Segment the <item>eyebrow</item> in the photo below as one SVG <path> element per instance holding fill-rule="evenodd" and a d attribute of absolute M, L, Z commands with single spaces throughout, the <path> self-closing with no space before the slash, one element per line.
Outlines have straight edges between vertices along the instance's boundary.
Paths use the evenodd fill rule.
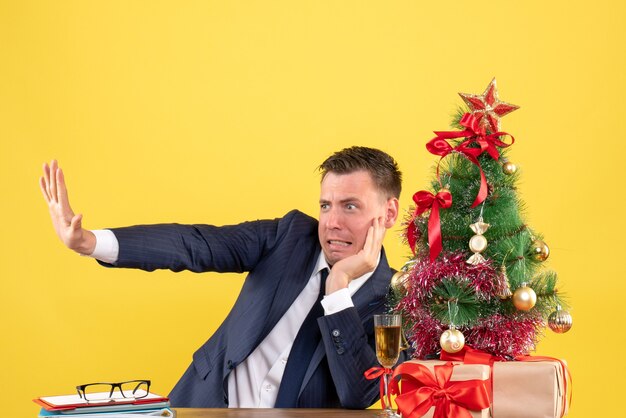
<path fill-rule="evenodd" d="M 342 199 L 338 202 L 341 204 L 349 203 L 354 202 L 362 203 L 362 200 L 356 197 L 347 197 L 349 198 Z M 320 204 L 331 203 L 329 200 L 324 199 L 320 199 L 319 202 Z"/>

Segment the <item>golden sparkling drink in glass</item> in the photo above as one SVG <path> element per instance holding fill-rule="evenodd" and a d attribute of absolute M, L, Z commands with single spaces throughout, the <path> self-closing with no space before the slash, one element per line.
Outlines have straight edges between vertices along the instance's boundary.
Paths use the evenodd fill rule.
<path fill-rule="evenodd" d="M 376 355 L 379 362 L 386 370 L 383 376 L 384 382 L 384 401 L 385 408 L 381 411 L 380 415 L 388 418 L 395 418 L 400 416 L 391 408 L 391 399 L 389 391 L 389 387 L 390 379 L 392 374 L 391 369 L 397 362 L 401 351 L 402 332 L 401 327 L 401 315 L 393 314 L 386 314 L 384 315 L 374 315 Z"/>
<path fill-rule="evenodd" d="M 398 360 L 400 354 L 401 336 L 401 326 L 389 325 L 386 326 L 382 325 L 380 326 L 375 326 L 376 353 L 379 363 L 386 368 L 392 368 Z"/>

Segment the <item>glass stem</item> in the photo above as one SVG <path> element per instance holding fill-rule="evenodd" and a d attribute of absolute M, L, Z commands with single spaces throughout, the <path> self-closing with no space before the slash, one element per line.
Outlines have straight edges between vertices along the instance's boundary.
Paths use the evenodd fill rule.
<path fill-rule="evenodd" d="M 384 395 L 386 407 L 385 408 L 386 411 L 391 411 L 392 409 L 391 404 L 391 400 L 389 392 L 389 387 L 391 375 L 390 373 L 385 373 L 384 376 Z"/>

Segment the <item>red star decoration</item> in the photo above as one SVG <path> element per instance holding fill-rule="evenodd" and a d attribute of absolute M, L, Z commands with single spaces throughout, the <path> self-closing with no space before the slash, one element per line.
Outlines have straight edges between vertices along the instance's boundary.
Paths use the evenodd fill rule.
<path fill-rule="evenodd" d="M 471 112 L 479 121 L 479 125 L 493 133 L 500 131 L 500 118 L 505 115 L 519 108 L 519 106 L 507 103 L 499 100 L 497 87 L 495 78 L 493 78 L 482 95 L 475 95 L 463 93 L 458 93 L 461 97 L 470 108 Z"/>

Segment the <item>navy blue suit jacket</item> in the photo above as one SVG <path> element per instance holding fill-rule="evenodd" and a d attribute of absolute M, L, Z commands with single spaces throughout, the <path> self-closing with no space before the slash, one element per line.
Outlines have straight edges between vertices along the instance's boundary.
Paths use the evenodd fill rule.
<path fill-rule="evenodd" d="M 239 296 L 228 316 L 211 338 L 194 353 L 192 363 L 170 394 L 172 405 L 180 407 L 228 407 L 228 374 L 251 353 L 272 329 L 304 288 L 311 275 L 320 251 L 316 220 L 298 211 L 291 211 L 282 219 L 254 221 L 232 226 L 188 225 L 168 224 L 112 229 L 119 242 L 119 256 L 115 266 L 143 269 L 149 271 L 156 269 L 229 272 L 249 272 Z M 307 369 L 298 400 L 299 407 L 331 407 L 364 408 L 378 400 L 379 388 L 377 380 L 370 381 L 363 378 L 364 371 L 377 364 L 374 348 L 373 315 L 385 311 L 385 304 L 392 273 L 383 251 L 379 265 L 372 275 L 353 297 L 354 307 L 318 319 L 322 339 Z"/>

